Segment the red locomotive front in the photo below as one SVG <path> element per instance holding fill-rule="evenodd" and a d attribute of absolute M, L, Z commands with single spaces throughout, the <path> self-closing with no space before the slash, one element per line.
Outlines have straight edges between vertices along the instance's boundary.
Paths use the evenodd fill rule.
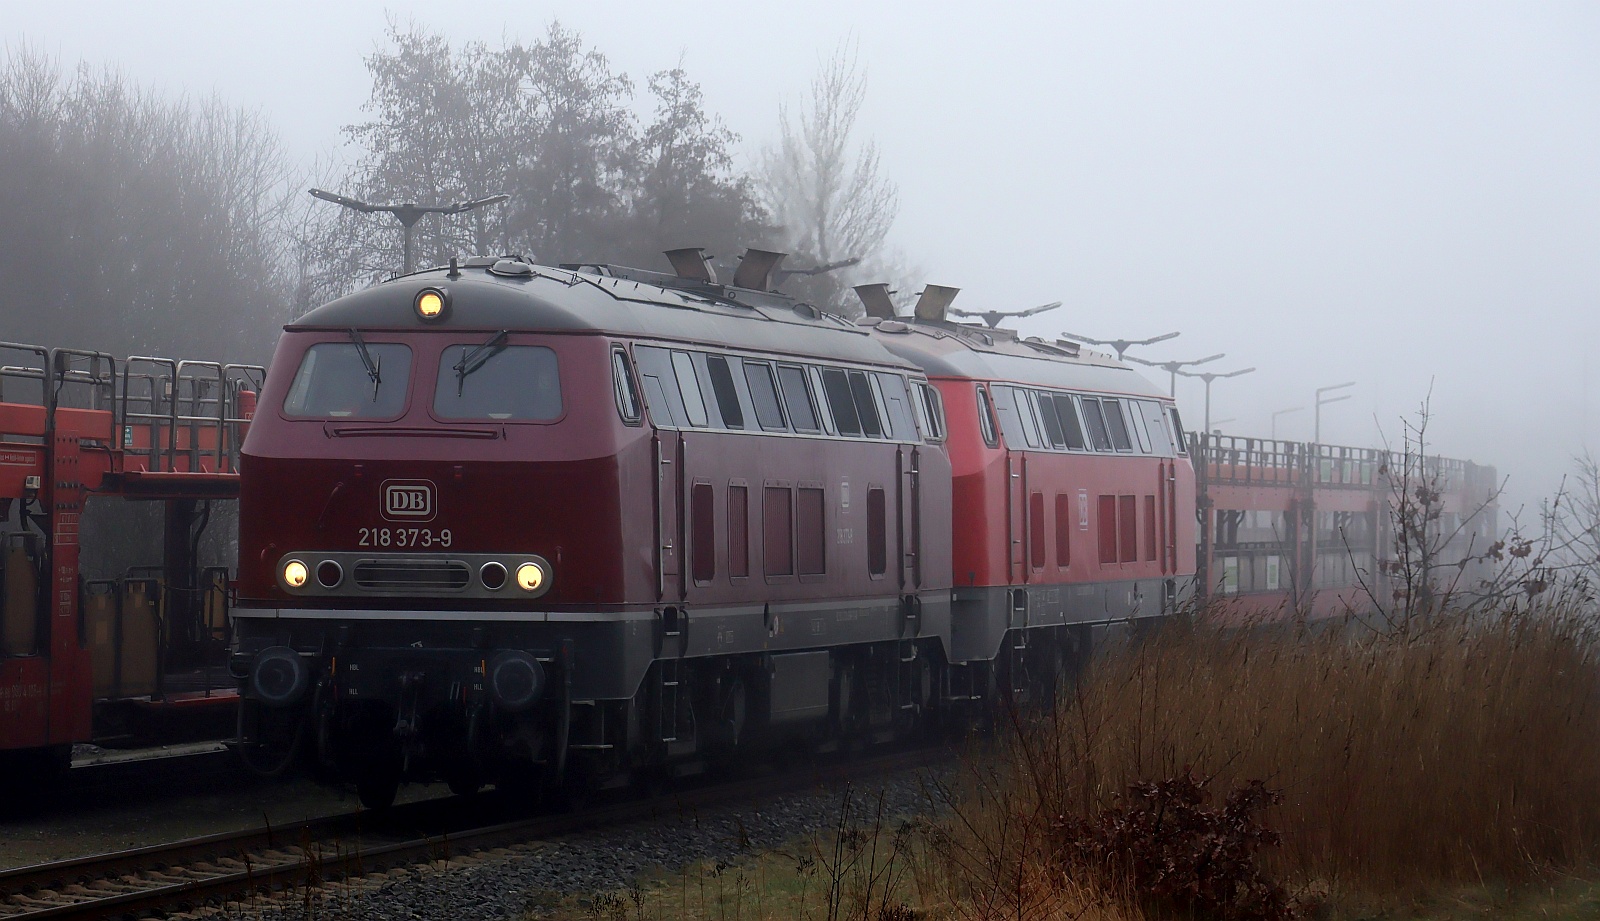
<path fill-rule="evenodd" d="M 779 737 L 836 737 L 892 731 L 933 704 L 932 672 L 948 622 L 948 464 L 927 418 L 926 381 L 855 327 L 763 291 L 680 283 L 669 276 L 547 269 L 512 260 L 480 260 L 396 280 L 316 309 L 284 332 L 243 455 L 236 672 L 244 689 L 240 750 L 264 770 L 306 754 L 357 785 L 368 804 L 388 803 L 401 779 L 443 778 L 464 792 L 481 784 L 613 783 L 644 766 L 712 760 Z"/>

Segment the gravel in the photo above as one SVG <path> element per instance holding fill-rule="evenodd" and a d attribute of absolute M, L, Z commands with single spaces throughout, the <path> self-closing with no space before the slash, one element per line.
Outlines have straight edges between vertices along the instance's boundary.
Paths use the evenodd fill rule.
<path fill-rule="evenodd" d="M 574 834 L 557 839 L 477 854 L 442 864 L 396 870 L 352 883 L 334 883 L 308 898 L 301 892 L 229 907 L 223 914 L 231 918 L 285 921 L 430 918 L 464 921 L 528 917 L 560 903 L 564 897 L 625 889 L 644 875 L 670 873 L 696 862 L 728 862 L 778 848 L 837 825 L 847 786 L 836 784 L 762 801 L 698 811 L 679 809 L 668 796 L 657 819 Z M 881 795 L 886 826 L 932 810 L 925 786 L 926 771 L 911 771 L 858 783 L 848 788 L 853 824 L 870 824 L 876 817 Z"/>

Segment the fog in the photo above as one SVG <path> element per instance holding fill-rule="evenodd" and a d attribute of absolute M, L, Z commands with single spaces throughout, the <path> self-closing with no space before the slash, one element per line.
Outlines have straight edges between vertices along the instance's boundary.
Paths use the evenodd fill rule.
<path fill-rule="evenodd" d="M 360 120 L 369 85 L 361 58 L 379 46 L 389 17 L 469 39 L 535 38 L 556 17 L 634 78 L 682 63 L 752 159 L 775 133 L 780 102 L 794 100 L 840 41 L 854 41 L 870 78 L 859 131 L 879 144 L 884 172 L 899 186 L 901 209 L 890 240 L 923 280 L 963 288 L 955 306 L 994 309 L 1064 300 L 1064 307 L 1019 322 L 1024 334 L 1138 338 L 1181 329 L 1182 337 L 1131 353 L 1162 361 L 1228 353 L 1203 370 L 1259 369 L 1213 386 L 1213 425 L 1235 434 L 1266 436 L 1273 411 L 1305 406 L 1278 419 L 1279 437 L 1311 438 L 1313 389 L 1354 379 L 1353 398 L 1322 409 L 1323 441 L 1372 445 L 1432 393 L 1432 444 L 1439 452 L 1495 465 L 1513 477 L 1512 505 L 1550 493 L 1574 454 L 1596 447 L 1597 408 L 1590 409 L 1600 279 L 1600 8 L 1591 4 L 1345 3 L 1243 4 L 1016 4 L 979 13 L 973 4 L 807 4 L 475 3 L 74 3 L 4 2 L 4 42 L 96 68 L 111 65 L 145 87 L 262 110 L 299 160 L 351 156 L 339 129 Z M 1192 427 L 1201 424 L 1201 383 L 1179 379 L 1178 397 Z"/>

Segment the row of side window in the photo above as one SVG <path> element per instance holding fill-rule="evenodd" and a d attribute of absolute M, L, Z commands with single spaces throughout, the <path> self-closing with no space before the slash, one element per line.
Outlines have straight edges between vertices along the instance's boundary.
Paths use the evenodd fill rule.
<path fill-rule="evenodd" d="M 751 534 L 760 534 L 761 573 L 771 582 L 798 575 L 802 581 L 814 580 L 829 573 L 826 488 L 820 483 L 766 483 L 760 490 L 761 519 L 753 531 L 750 520 L 751 506 L 750 486 L 746 480 L 732 480 L 726 486 L 726 577 L 734 584 L 751 576 Z M 716 503 L 713 483 L 697 479 L 691 489 L 690 514 L 691 576 L 696 585 L 709 585 L 717 578 Z M 866 506 L 867 518 L 866 551 L 868 577 L 883 578 L 887 570 L 887 509 L 885 489 L 868 485 Z"/>
<path fill-rule="evenodd" d="M 705 429 L 935 442 L 943 440 L 945 427 L 939 394 L 924 381 L 911 381 L 894 373 L 639 345 L 633 349 L 644 405 L 658 428 Z M 626 352 L 620 347 L 613 351 L 613 379 L 618 410 L 626 424 L 642 422 L 641 401 L 635 392 Z"/>
<path fill-rule="evenodd" d="M 1128 453 L 1169 457 L 1187 453 L 1182 434 L 1182 425 L 1175 407 L 1163 408 L 1158 401 L 1117 397 L 1081 395 L 994 384 L 992 406 L 1007 443 L 1014 449 Z M 981 432 L 991 448 L 998 444 L 989 415 L 991 396 L 979 387 L 978 404 Z"/>
<path fill-rule="evenodd" d="M 1102 565 L 1139 562 L 1142 547 L 1144 562 L 1156 562 L 1158 554 L 1158 532 L 1161 527 L 1155 495 L 1143 495 L 1143 524 L 1139 520 L 1139 495 L 1099 495 L 1097 512 L 1099 561 Z M 1065 568 L 1071 563 L 1074 524 L 1079 523 L 1086 529 L 1088 524 L 1087 494 L 1081 498 L 1082 506 L 1075 510 L 1072 495 L 1057 493 L 1054 502 L 1054 559 L 1056 567 Z M 1046 496 L 1042 491 L 1030 494 L 1028 517 L 1028 557 L 1031 568 L 1038 572 L 1045 568 L 1049 552 L 1047 545 Z"/>

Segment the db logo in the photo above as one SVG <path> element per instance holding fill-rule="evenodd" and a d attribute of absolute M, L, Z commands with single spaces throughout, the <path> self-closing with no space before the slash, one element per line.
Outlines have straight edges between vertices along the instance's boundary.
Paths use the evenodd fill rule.
<path fill-rule="evenodd" d="M 434 496 L 434 484 L 425 480 L 388 480 L 382 486 L 384 517 L 391 520 L 420 521 L 431 520 L 435 515 Z"/>

